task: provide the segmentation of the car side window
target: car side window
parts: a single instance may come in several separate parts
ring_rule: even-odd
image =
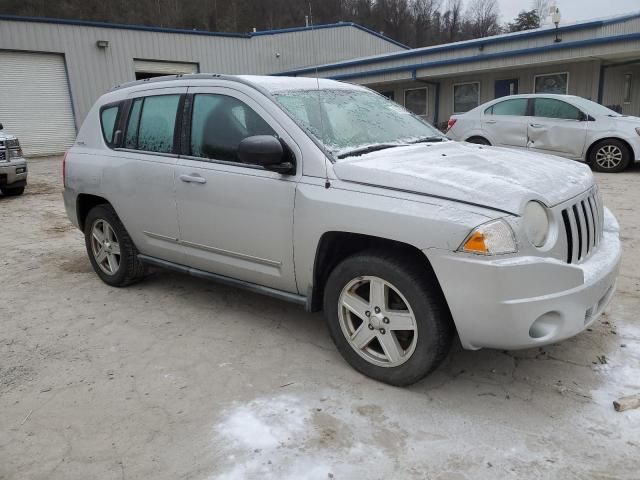
[[[562,119],[577,120],[581,119],[581,113],[578,108],[563,101],[551,98],[536,98],[534,102],[534,116],[539,117]]]
[[[236,98],[224,95],[214,94],[196,94],[193,103],[190,146],[190,156],[233,162],[240,162],[237,150],[241,141],[248,137],[258,135],[266,135],[277,136],[276,132],[250,107]]]
[[[174,144],[174,133],[176,121],[176,116],[181,95],[176,94],[166,95],[152,96],[136,99],[133,104],[129,116],[125,143],[125,147],[143,151],[163,153],[172,153]]]
[[[114,132],[118,115],[120,109],[120,105],[110,106],[102,109],[100,113],[101,126],[104,139],[108,146],[112,146],[113,140]]]
[[[487,113],[495,115],[518,116],[526,116],[527,105],[528,101],[526,98],[521,98],[517,99],[513,99],[504,101],[495,104],[491,107],[491,112],[484,111]]]

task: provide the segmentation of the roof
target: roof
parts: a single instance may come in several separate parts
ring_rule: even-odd
[[[247,33],[215,32],[200,30],[194,30],[138,25],[124,24],[94,21],[38,17],[10,15],[0,15],[0,20],[11,21],[18,21],[90,27],[121,29],[154,32],[210,36],[244,38],[249,38],[270,35],[276,35],[299,32],[347,27],[355,28],[393,44],[404,49],[410,49],[410,47],[363,26],[352,22],[343,22],[282,29],[267,30]]]
[[[483,47],[494,44],[507,43],[511,41],[545,36],[555,32],[555,26],[545,26],[535,29],[508,33],[487,37],[413,49],[406,51],[389,53],[312,67],[308,67],[282,72],[278,75],[297,75],[343,68],[361,65],[367,65],[445,52],[451,52],[472,47]],[[531,53],[540,49],[560,49],[576,47],[581,41],[585,44],[597,42],[605,43],[611,39],[615,39],[620,41],[636,39],[636,34],[631,34],[588,39],[580,41],[558,43],[553,45],[542,47],[536,47],[519,51],[508,51],[484,55],[474,55],[472,61],[477,61],[490,58],[489,55],[506,56],[523,53]],[[557,29],[559,34],[596,28],[640,18],[640,11],[624,15],[609,17],[567,24]],[[461,64],[461,58],[432,62],[398,67],[403,70],[436,66],[448,61]],[[337,79],[345,79],[383,73],[388,73],[391,69],[381,69],[373,71],[331,76]]]

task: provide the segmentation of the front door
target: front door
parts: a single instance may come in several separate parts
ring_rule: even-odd
[[[538,97],[533,100],[532,116],[528,118],[528,148],[533,150],[562,156],[574,159],[583,159],[588,121],[584,121],[585,115],[576,107],[559,99]]]
[[[518,94],[518,79],[505,79],[501,80],[495,80],[495,90],[494,94],[496,99],[506,96]]]
[[[284,140],[298,159],[300,154],[292,140],[273,118],[253,99],[234,89],[218,87],[198,87],[188,89],[187,106],[189,141],[188,155],[179,158],[176,174],[176,191],[179,227],[187,265],[206,271],[265,286],[295,293],[296,288],[293,264],[293,211],[298,175],[284,175],[266,170],[259,166],[240,163],[237,153],[238,145],[244,138],[255,135],[274,135]]]

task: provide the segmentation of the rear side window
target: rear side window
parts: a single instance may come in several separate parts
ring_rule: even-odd
[[[120,105],[114,105],[102,109],[100,113],[101,126],[104,139],[107,145],[111,146],[113,143],[113,138],[117,120],[120,108]]]
[[[129,148],[151,152],[166,153],[172,153],[174,144],[174,133],[176,121],[176,116],[181,95],[169,95],[151,96],[134,100],[128,122],[125,146]]]
[[[277,136],[274,130],[250,107],[236,98],[224,95],[206,94],[197,94],[194,99],[192,117],[190,147],[192,156],[232,162],[239,162],[237,151],[239,143],[245,138],[256,135],[268,135]]]
[[[526,116],[527,104],[528,100],[525,98],[521,99],[514,99],[508,100],[495,104],[491,107],[485,111],[485,114],[502,115],[513,116]]]
[[[549,98],[536,98],[534,102],[534,116],[539,117],[575,120],[579,120],[581,117],[581,113],[579,109],[572,105],[560,100]]]

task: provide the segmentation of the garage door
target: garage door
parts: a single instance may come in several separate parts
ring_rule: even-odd
[[[61,154],[75,141],[76,132],[63,55],[52,54],[26,53],[0,51],[0,117],[0,121],[4,126],[5,132],[15,134],[19,139],[26,156]]]
[[[135,75],[137,80],[165,75],[198,73],[198,64],[194,63],[175,62],[135,59],[134,62]]]

